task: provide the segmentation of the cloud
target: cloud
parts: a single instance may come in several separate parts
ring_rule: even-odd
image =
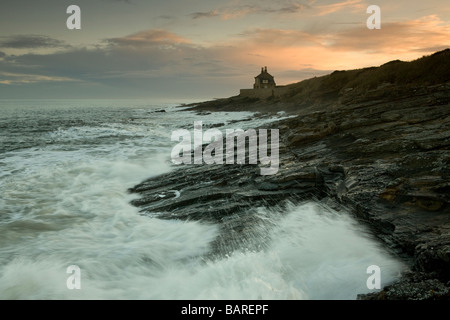
[[[129,80],[169,77],[185,78],[194,77],[200,78],[216,75],[219,71],[223,74],[228,73],[227,68],[223,61],[215,58],[212,51],[193,44],[187,39],[169,31],[158,29],[154,30],[146,30],[122,37],[106,39],[105,45],[94,48],[73,48],[69,50],[44,54],[27,54],[12,56],[8,56],[0,61],[0,70],[8,72],[8,76],[24,74],[23,82],[27,82],[31,78],[24,75],[39,74],[48,77],[57,77],[104,83],[114,79],[125,82]],[[8,83],[18,83],[18,76],[12,80]],[[36,78],[36,81],[49,79],[40,79]]]
[[[312,28],[305,26],[301,29],[269,29],[257,28],[249,29],[240,34],[240,39],[228,43],[228,48],[225,43],[221,48],[210,48],[217,51],[216,56],[243,66],[253,66],[254,70],[266,65],[279,70],[278,75],[287,81],[296,78],[293,73],[282,73],[286,70],[304,70],[303,65],[307,64],[312,69],[311,76],[317,70],[340,70],[358,68],[379,65],[391,60],[399,59],[408,61],[418,58],[418,54],[429,54],[450,47],[450,24],[433,15],[410,21],[382,23],[382,30],[370,30],[366,27],[364,22],[358,25],[351,25],[341,28]]]
[[[436,15],[430,15],[419,19],[402,22],[394,22],[382,23],[381,30],[369,30],[366,28],[353,28],[347,29],[332,35],[322,36],[322,39],[328,43],[327,46],[335,50],[349,51],[350,50],[372,52],[398,53],[403,52],[432,51],[438,48],[445,48],[450,46],[450,40],[448,35],[450,34],[450,23],[443,21]]]
[[[405,59],[411,58],[418,52],[426,52],[431,53],[441,50],[450,46],[450,23],[442,20],[436,14],[413,20],[401,22],[383,22],[381,30],[369,30],[364,23],[347,25],[348,27],[336,29],[328,28],[309,28],[305,26],[302,30],[286,29],[268,29],[258,28],[247,30],[240,34],[242,41],[238,46],[245,47],[245,51],[267,59],[272,56],[279,57],[283,53],[289,52],[292,56],[296,55],[303,58],[307,52],[328,52],[328,56],[334,56],[339,52],[347,52],[349,57],[354,53],[360,55],[386,57],[400,55]],[[308,61],[314,59],[316,57],[307,57]]]
[[[5,40],[0,40],[0,46],[4,48],[23,49],[50,48],[68,48],[69,46],[63,41],[51,38],[47,36],[37,35],[14,35],[16,36],[2,37]]]
[[[364,4],[362,0],[346,0],[346,1],[335,3],[330,4],[326,5],[322,5],[314,6],[314,7],[318,12],[318,16],[322,16],[337,12],[341,10],[352,8],[358,10],[363,9],[367,7],[368,6]]]
[[[284,14],[292,14],[304,12],[306,10],[312,10],[312,12],[316,12],[318,16],[322,16],[348,9],[358,10],[365,9],[363,0],[346,0],[342,2],[320,5],[315,5],[316,0],[309,0],[307,1],[279,1],[270,5],[264,5],[259,2],[250,2],[246,4],[236,5],[221,8],[205,12],[199,12],[191,14],[194,19],[203,18],[208,18],[220,16],[224,20],[228,20],[240,18],[253,14],[271,14],[275,15]]]
[[[254,13],[261,12],[263,11],[261,7],[254,5],[240,5],[242,6],[227,7],[227,8],[211,10],[206,12],[196,12],[189,15],[194,19],[208,18],[219,17],[224,20],[228,20],[235,19]]]
[[[252,14],[265,12],[262,7],[261,7],[257,5],[243,5],[243,6],[227,8],[222,11],[220,17],[224,20],[229,20],[236,19]]]
[[[294,4],[284,7],[275,10],[276,13],[296,13],[301,12],[306,9],[310,9],[312,7],[308,4],[304,4],[294,3]]]
[[[157,17],[158,19],[167,20],[171,20],[175,18],[174,16],[166,15],[161,15]]]
[[[220,15],[218,10],[210,10],[212,11],[204,12],[196,12],[189,15],[193,18],[192,19],[208,18],[218,16]]]
[[[141,46],[169,44],[187,44],[191,42],[187,39],[182,37],[174,33],[165,30],[159,29],[152,29],[139,32],[123,37],[107,39],[106,42],[113,45],[126,46]]]
[[[303,46],[308,45],[321,44],[316,37],[317,36],[301,30],[285,29],[270,29],[256,28],[244,32],[240,35],[248,42],[250,42],[260,47],[280,47],[280,46],[284,47]]]
[[[5,72],[0,72],[0,84],[8,84],[6,85],[15,84],[25,84],[41,82],[55,82],[68,81],[72,82],[76,80],[65,77],[49,76],[42,75],[38,74],[20,74]]]
[[[194,19],[218,17],[224,20],[229,20],[241,18],[253,14],[291,14],[301,12],[306,9],[311,8],[310,4],[315,1],[311,0],[310,1],[304,2],[280,1],[276,3],[271,3],[271,5],[264,5],[258,2],[250,2],[239,5],[228,6],[218,9],[211,10],[206,12],[200,12],[192,13],[191,16]]]
[[[6,54],[5,53],[0,51],[0,58],[2,58],[6,56]]]

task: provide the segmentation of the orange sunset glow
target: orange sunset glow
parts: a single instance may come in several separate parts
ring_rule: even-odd
[[[249,86],[261,66],[268,66],[279,84],[286,84],[340,70],[377,66],[396,59],[410,61],[446,48],[450,46],[450,8],[444,0],[418,1],[385,1],[371,2],[360,0],[333,1],[319,0],[291,1],[254,1],[250,0],[181,2],[177,1],[92,1],[80,0],[81,18],[81,30],[68,30],[64,22],[69,16],[65,11],[66,7],[58,1],[49,1],[44,5],[29,1],[5,1],[0,4],[9,10],[0,10],[2,28],[0,40],[0,92],[6,97],[34,97],[63,94],[76,98],[114,96],[143,98],[147,97],[208,98],[234,95],[241,88]],[[380,7],[380,29],[369,29],[366,24],[371,15],[367,10],[371,4]],[[30,10],[23,11],[19,3],[28,3]]]

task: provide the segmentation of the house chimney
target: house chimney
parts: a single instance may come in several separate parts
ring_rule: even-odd
[[[263,73],[264,72],[264,68],[262,67],[261,69],[261,73]]]
[[[267,74],[267,66],[265,66],[265,70],[264,70]]]

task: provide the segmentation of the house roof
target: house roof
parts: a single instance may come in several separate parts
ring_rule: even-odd
[[[254,78],[259,78],[261,80],[269,80],[270,82],[274,82],[274,77],[267,72],[267,67],[263,68],[262,67],[261,73],[257,76]]]
[[[265,80],[271,80],[269,79],[273,80],[274,78],[273,76],[268,73],[262,73],[256,77],[254,78],[258,78],[262,80],[264,79]]]

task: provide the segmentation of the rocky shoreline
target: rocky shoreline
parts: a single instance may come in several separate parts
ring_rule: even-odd
[[[338,97],[317,101],[304,108],[294,101],[251,101],[238,97],[200,104],[190,109],[199,111],[232,110],[271,111],[286,111],[296,116],[270,125],[280,130],[280,171],[274,176],[261,176],[257,165],[211,166],[187,166],[180,170],[145,181],[129,190],[141,196],[132,203],[141,208],[141,213],[166,212],[158,218],[171,219],[207,220],[221,223],[225,235],[229,232],[244,232],[248,238],[252,236],[254,220],[251,216],[241,217],[244,208],[283,206],[287,201],[298,202],[314,199],[338,209],[345,208],[364,224],[369,226],[373,232],[390,250],[403,259],[410,268],[397,283],[391,284],[377,293],[359,295],[354,299],[450,299],[450,81],[441,84],[429,85],[382,86],[365,92],[340,91]],[[232,250],[242,245],[225,236],[217,240],[213,247],[222,251]],[[179,194],[172,190],[182,190]]]

